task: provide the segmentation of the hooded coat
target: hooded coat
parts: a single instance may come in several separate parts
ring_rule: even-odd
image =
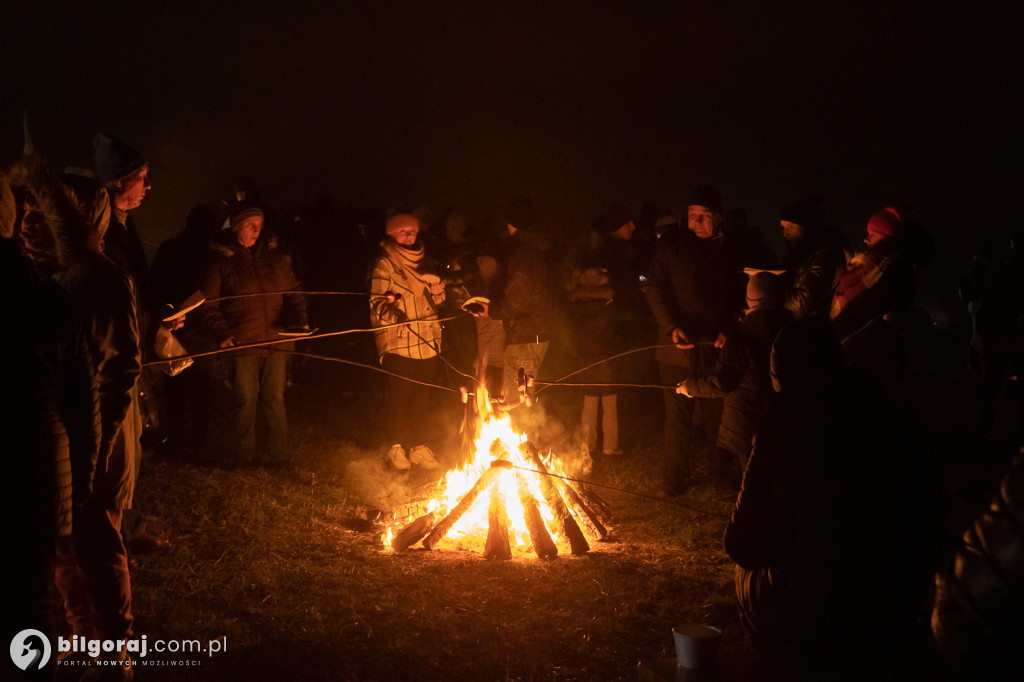
[[[218,344],[233,337],[237,345],[242,345],[280,339],[279,333],[291,327],[308,327],[305,295],[296,293],[284,294],[273,292],[298,291],[301,287],[288,256],[276,248],[276,239],[265,229],[253,247],[245,248],[240,245],[233,230],[226,229],[215,233],[210,241],[210,252],[201,277],[201,290],[208,301],[221,297],[254,294],[258,295],[206,303],[202,308],[207,326]],[[258,347],[236,351],[240,355],[268,355],[270,347]],[[284,350],[293,348],[293,344],[281,344],[274,347]]]
[[[779,330],[792,318],[787,310],[752,310],[738,322],[718,356],[714,369],[709,375],[687,379],[684,384],[687,391],[692,397],[723,398],[722,422],[718,433],[717,446],[738,455],[745,461],[749,453],[758,421],[773,392],[769,368],[771,346]]]
[[[0,380],[5,398],[0,417],[0,433],[4,433],[5,473],[1,490],[5,507],[27,522],[21,531],[41,530],[46,536],[70,534],[72,505],[84,503],[89,494],[99,446],[99,410],[92,378],[92,363],[86,339],[74,315],[68,295],[47,276],[22,257],[12,239],[0,239],[0,281],[8,295],[3,297],[3,319],[16,322],[17,329],[0,338]]]
[[[98,237],[82,217],[89,213],[38,157],[26,157],[8,171],[5,182],[31,194],[50,227],[54,239],[52,252],[41,257],[40,264],[62,290],[58,296],[48,292],[41,282],[26,290],[26,297],[34,291],[45,295],[37,307],[28,308],[22,317],[30,329],[35,328],[38,340],[59,339],[48,353],[60,360],[56,376],[59,389],[58,410],[64,417],[70,454],[70,479],[59,487],[69,489],[57,508],[61,525],[69,524],[70,504],[89,501],[105,508],[128,508],[132,494],[130,479],[124,486],[124,471],[132,471],[134,457],[126,457],[123,447],[114,453],[130,403],[130,394],[140,371],[133,293],[129,282],[115,265],[98,253]],[[41,414],[54,414],[44,406]]]
[[[1024,640],[1024,455],[1018,455],[1010,467],[990,505],[965,532],[954,558],[937,576],[935,601],[931,622],[936,641],[943,656],[962,674],[971,679],[1017,680],[1024,676],[1024,652],[1019,644]]]
[[[897,414],[887,403],[880,385],[866,374],[843,364],[842,350],[823,319],[812,318],[791,323],[779,335],[773,347],[771,365],[774,384],[778,391],[762,417],[734,512],[726,530],[725,549],[738,565],[736,577],[742,620],[756,646],[794,666],[825,667],[886,656],[905,643],[927,591],[941,538],[941,487],[922,446],[922,438],[907,416]]]

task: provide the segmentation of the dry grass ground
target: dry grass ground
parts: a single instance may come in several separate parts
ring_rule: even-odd
[[[599,544],[586,556],[490,562],[471,552],[415,550],[399,554],[383,551],[376,533],[357,532],[359,507],[348,491],[344,477],[307,470],[285,473],[223,471],[156,457],[150,463],[152,516],[162,520],[175,545],[169,554],[140,557],[134,574],[138,631],[152,638],[227,639],[229,652],[204,660],[188,679],[519,680],[632,678],[639,659],[671,654],[671,626],[686,621],[712,622],[726,628],[725,657],[745,649],[732,606],[732,565],[719,547],[725,520],[696,518],[694,514],[613,493],[606,497],[618,514],[612,541]],[[147,679],[181,679],[173,671],[159,670]],[[721,511],[726,505],[719,498],[703,502]],[[638,462],[614,463],[626,469]]]
[[[623,493],[601,490],[616,516],[611,539],[584,556],[492,562],[465,551],[384,551],[376,532],[367,532],[366,510],[401,499],[420,480],[388,471],[379,460],[380,417],[372,387],[354,370],[306,366],[289,394],[297,466],[290,470],[230,470],[169,455],[151,454],[146,459],[137,497],[151,523],[163,529],[174,543],[168,553],[136,557],[133,575],[136,633],[153,639],[226,640],[227,652],[211,655],[149,655],[148,661],[190,660],[200,665],[139,668],[139,680],[636,680],[638,662],[673,655],[671,627],[684,622],[707,622],[724,628],[719,657],[720,680],[758,679],[758,667],[735,613],[731,562],[720,547],[726,519],[700,514]],[[916,399],[946,470],[957,470],[976,441],[968,426],[972,414],[966,384],[939,369],[951,356],[940,348],[938,358],[920,368]],[[625,401],[624,438],[630,446],[624,457],[598,459],[590,476],[594,482],[650,494],[660,484],[658,399],[638,394]],[[994,474],[980,473],[950,486],[961,501],[950,511],[956,524],[973,512]],[[699,508],[728,514],[731,498],[701,487],[685,502]]]

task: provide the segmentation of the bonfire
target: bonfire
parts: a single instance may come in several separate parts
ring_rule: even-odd
[[[505,560],[534,553],[538,558],[552,558],[567,550],[574,555],[586,554],[593,543],[608,538],[606,524],[610,516],[606,505],[594,494],[568,475],[552,452],[543,453],[512,427],[509,409],[494,408],[482,386],[475,395],[479,418],[471,457],[463,466],[446,474],[429,498],[407,506],[388,526],[383,539],[386,548],[403,551],[421,541],[425,549],[459,548],[480,551],[485,558]]]

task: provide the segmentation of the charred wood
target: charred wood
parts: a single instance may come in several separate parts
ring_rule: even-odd
[[[602,540],[608,539],[608,530],[602,523],[595,512],[587,506],[572,487],[565,481],[561,479],[555,479],[561,490],[566,504],[574,513],[577,518],[586,526],[592,537],[595,536]]]
[[[539,558],[557,557],[558,550],[546,527],[536,499],[529,490],[523,475],[517,473],[518,487],[521,503],[525,511],[524,517],[534,550]]]
[[[585,506],[593,512],[602,524],[608,524],[612,519],[612,513],[610,508],[604,500],[594,492],[586,487],[583,483],[576,481],[566,481],[567,486],[575,491]]]
[[[434,513],[430,512],[418,518],[404,528],[392,538],[391,547],[396,550],[401,551],[406,549],[421,539],[430,532],[434,525]]]
[[[537,448],[527,441],[519,446],[520,451],[540,474],[540,480],[541,490],[556,519],[559,528],[569,541],[572,555],[584,554],[590,550],[589,544],[563,500],[555,479],[548,475],[546,467],[543,463]]]

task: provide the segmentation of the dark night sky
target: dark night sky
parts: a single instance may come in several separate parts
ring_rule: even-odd
[[[179,230],[190,205],[225,198],[236,176],[251,175],[271,203],[291,208],[329,191],[339,203],[366,206],[458,204],[474,211],[498,211],[517,193],[533,195],[552,223],[580,227],[612,201],[635,205],[648,200],[673,209],[696,183],[719,186],[729,206],[747,208],[753,222],[774,232],[779,207],[806,194],[821,193],[832,222],[857,235],[873,211],[894,200],[914,202],[924,225],[939,237],[940,256],[958,258],[978,234],[1000,234],[1016,222],[1022,177],[1020,162],[1022,4],[912,1],[845,3],[575,2],[526,3],[412,2],[231,3],[230,9],[215,3],[116,3],[8,2],[0,31],[4,83],[0,105],[0,154],[12,160],[20,148],[20,111],[28,110],[37,147],[59,165],[89,163],[92,133],[104,129],[138,147],[150,158],[154,187],[137,215],[146,241],[154,244]]]

